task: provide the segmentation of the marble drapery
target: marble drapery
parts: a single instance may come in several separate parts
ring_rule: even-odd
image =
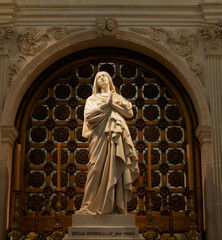
[[[132,107],[131,103],[118,94],[113,91],[112,96],[113,105],[118,105],[118,111],[113,108],[112,105],[107,107],[102,110],[100,106],[108,101],[108,93],[96,93],[94,84],[94,94],[87,99],[84,112],[84,117],[83,136],[88,138],[89,146],[89,159],[87,181],[85,187],[84,197],[81,208],[77,213],[88,214],[96,214],[123,213],[127,213],[127,202],[131,199],[132,191],[132,183],[139,175],[138,160],[124,116],[129,117],[129,113]]]

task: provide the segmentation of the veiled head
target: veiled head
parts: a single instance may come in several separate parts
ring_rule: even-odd
[[[100,93],[100,88],[98,82],[98,76],[102,74],[105,74],[107,77],[109,81],[109,87],[110,91],[115,92],[116,92],[114,87],[112,79],[108,73],[104,71],[100,71],[102,72],[98,72],[96,75],[94,80],[93,93],[94,94]]]

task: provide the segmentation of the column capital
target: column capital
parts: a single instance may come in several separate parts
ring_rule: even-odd
[[[1,139],[2,137],[1,141],[4,143],[9,143],[12,147],[14,144],[14,142],[18,136],[19,133],[18,132],[14,125],[1,125]]]
[[[212,140],[212,129],[210,125],[199,125],[196,130],[196,135],[200,143],[200,145],[204,144],[205,143],[211,144]]]
[[[205,23],[201,26],[200,30],[202,37],[204,41],[205,47],[205,51],[207,56],[213,55],[214,56],[222,56],[222,21],[219,21],[215,24],[209,23]]]

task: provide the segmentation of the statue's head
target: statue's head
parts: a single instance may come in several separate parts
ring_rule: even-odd
[[[97,73],[94,80],[93,93],[94,94],[100,93],[100,90],[102,86],[100,85],[103,84],[108,84],[109,86],[110,91],[116,92],[114,87],[112,79],[108,73],[104,71],[102,71]],[[103,79],[103,81],[100,80]]]

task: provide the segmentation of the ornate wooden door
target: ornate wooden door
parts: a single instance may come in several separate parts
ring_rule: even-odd
[[[91,94],[93,81],[96,73],[102,70],[107,71],[113,79],[117,91],[132,103],[134,114],[133,119],[126,119],[139,159],[140,176],[133,184],[133,196],[128,205],[128,213],[136,215],[137,224],[142,231],[146,224],[146,191],[148,187],[147,154],[147,142],[151,143],[152,177],[152,188],[154,192],[152,197],[153,209],[155,214],[154,223],[163,231],[168,231],[169,210],[172,210],[174,222],[174,231],[187,231],[189,223],[187,213],[187,208],[189,189],[194,189],[197,209],[199,228],[202,228],[202,210],[200,162],[198,143],[195,137],[195,131],[197,124],[196,116],[189,96],[174,75],[159,63],[140,54],[126,50],[110,48],[97,48],[73,54],[55,63],[40,75],[33,83],[24,97],[17,115],[16,124],[20,134],[19,141],[22,147],[21,184],[20,204],[21,210],[20,224],[24,230],[33,230],[36,211],[39,210],[39,228],[50,231],[54,223],[54,216],[57,197],[56,193],[57,177],[57,143],[62,142],[62,224],[66,230],[71,224],[71,215],[80,207],[84,191],[84,185],[86,181],[88,157],[87,146],[87,140],[82,137],[83,114],[85,101]],[[11,212],[13,211],[12,203]]]

